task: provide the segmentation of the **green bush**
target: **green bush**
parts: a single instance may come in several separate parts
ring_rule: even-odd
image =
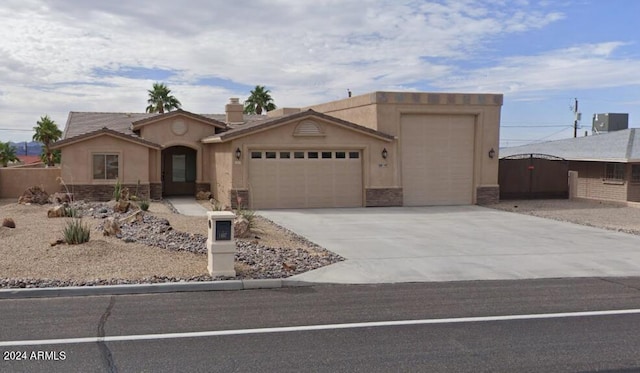
[[[68,244],[79,244],[84,243],[89,241],[90,235],[90,229],[87,225],[82,222],[82,219],[78,218],[74,218],[68,222],[66,226],[63,230],[64,241]]]
[[[150,203],[148,200],[142,200],[139,202],[139,206],[141,210],[146,211],[149,209]]]

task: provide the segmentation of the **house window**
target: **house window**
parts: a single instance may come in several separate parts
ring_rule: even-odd
[[[276,152],[266,152],[266,158],[269,159],[275,159],[276,157]]]
[[[282,159],[290,159],[290,152],[280,152],[279,158]]]
[[[605,173],[605,179],[608,180],[624,180],[624,172],[625,164],[621,163],[608,163],[606,164]]]
[[[251,158],[254,159],[258,159],[262,158],[262,152],[251,152]]]
[[[349,158],[352,159],[358,159],[359,157],[359,152],[349,152]]]
[[[308,152],[308,158],[311,159],[317,159],[319,154],[317,153],[319,152]]]
[[[324,159],[328,159],[332,158],[332,152],[322,152],[322,158]]]
[[[632,166],[632,172],[631,181],[634,182],[640,182],[640,164],[635,164],[633,165]]]
[[[304,154],[306,153],[302,152],[294,152],[294,158],[297,159],[304,159]]]
[[[118,155],[114,154],[93,154],[93,179],[98,180],[114,180],[118,178],[119,172]]]
[[[347,153],[338,151],[337,153],[336,151],[336,158],[341,159],[342,159],[346,158],[346,154]]]
[[[172,182],[186,182],[186,154],[172,154]]]

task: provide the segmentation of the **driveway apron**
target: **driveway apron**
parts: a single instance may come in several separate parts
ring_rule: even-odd
[[[515,279],[616,276],[640,276],[640,237],[633,235],[475,206],[448,206],[444,207],[413,207],[284,210],[258,211],[261,215],[344,257],[345,261],[292,277],[292,280],[346,284]]]

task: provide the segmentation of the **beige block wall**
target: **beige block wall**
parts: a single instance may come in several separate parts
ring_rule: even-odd
[[[428,93],[419,92],[376,92],[310,107],[314,110],[365,126],[369,127],[400,138],[401,116],[407,114],[438,114],[473,115],[476,121],[475,140],[474,182],[476,187],[488,186],[492,187],[498,185],[499,133],[501,109],[503,98],[501,94]],[[400,170],[400,154],[396,154],[394,168]],[[497,153],[493,159],[488,157],[488,153],[492,148]],[[402,152],[402,144],[398,143],[399,151]]]
[[[199,141],[215,133],[215,127],[205,123],[186,117],[181,116],[177,118],[170,118],[143,126],[140,131],[140,136],[144,139],[160,145],[165,149],[172,146],[185,146],[197,150],[197,178],[196,182],[207,182],[211,179],[210,168],[205,163],[210,157],[206,146]],[[177,120],[182,121],[186,127],[186,132],[182,133],[173,131],[172,125]],[[159,165],[161,160],[159,151],[155,156]]]
[[[238,139],[233,141],[229,152],[234,153],[236,148],[242,149],[242,157],[241,162],[236,162],[234,158],[232,173],[233,177],[232,186],[237,189],[249,189],[248,174],[248,163],[251,150],[262,149],[286,149],[290,150],[301,149],[329,149],[340,150],[345,149],[362,150],[363,172],[363,188],[398,187],[396,173],[394,165],[397,154],[395,141],[389,142],[379,139],[324,121],[313,118],[311,119],[320,125],[325,136],[293,136],[294,130],[299,123],[308,119],[297,121],[275,128]],[[385,147],[389,155],[386,161],[382,158],[381,153]]]
[[[618,201],[627,201],[627,190],[630,178],[630,167],[628,167],[624,182],[608,181],[604,181],[605,169],[605,162],[600,162],[569,161],[569,169],[578,172],[577,191],[577,198],[583,198]]]
[[[58,179],[61,174],[61,169],[57,167],[47,168],[11,167],[9,168],[0,168],[0,198],[18,198],[27,189],[33,186],[39,186],[50,194],[61,191],[60,181]]]
[[[145,184],[149,182],[149,147],[108,135],[103,135],[66,146],[61,149],[62,157],[62,177],[67,184],[115,184],[115,180],[93,180],[92,167],[92,154],[97,153],[111,153],[119,155],[119,182],[135,184],[139,181]]]

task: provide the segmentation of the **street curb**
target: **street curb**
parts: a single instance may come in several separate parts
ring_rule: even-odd
[[[282,279],[248,279],[244,280],[210,281],[206,282],[185,282],[142,284],[108,285],[40,288],[0,289],[0,299],[15,299],[63,297],[114,295],[127,295],[182,292],[224,291],[266,289],[273,289],[287,287],[294,287],[311,286],[315,284],[302,281]]]

